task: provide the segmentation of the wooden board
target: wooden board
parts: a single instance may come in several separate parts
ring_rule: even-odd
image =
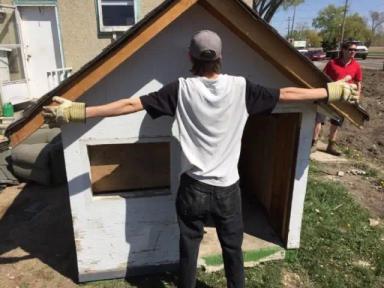
[[[165,142],[159,143],[144,143],[124,144],[96,145],[88,146],[88,150],[91,169],[91,176],[92,190],[94,194],[127,191],[166,188],[170,188],[170,143]]]
[[[256,116],[250,117],[244,130],[241,155],[239,165],[239,169],[243,193],[254,198],[254,201],[259,201],[265,208],[273,226],[282,239],[286,242],[288,230],[291,202],[295,173],[298,137],[301,117],[299,113],[288,113],[286,114],[275,114],[268,116]]]
[[[276,115],[275,138],[271,144],[274,161],[272,171],[273,175],[271,200],[270,215],[270,220],[272,224],[286,243],[287,238],[292,195],[293,191],[293,184],[295,175],[296,161],[301,115],[298,113],[291,113],[289,114],[282,114]]]

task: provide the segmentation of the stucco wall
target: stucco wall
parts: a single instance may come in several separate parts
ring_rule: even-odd
[[[65,67],[72,67],[74,71],[79,69],[83,65],[100,53],[104,47],[111,43],[111,35],[101,38],[98,34],[97,18],[96,13],[96,5],[94,0],[70,1],[60,0],[58,3],[58,11],[64,58]]]
[[[62,0],[58,0],[58,7],[62,42],[64,54],[64,62],[66,67],[72,67],[74,71],[78,70],[82,66],[97,55],[108,45],[113,41],[113,37],[112,33],[100,33],[99,30],[97,18],[97,1],[93,0],[70,1]],[[160,4],[163,0],[136,0],[138,7],[138,21],[154,8]]]
[[[164,1],[162,0],[137,0],[139,5],[139,19],[143,18],[146,14],[148,14],[151,10],[159,5]]]
[[[97,18],[97,2],[93,0],[72,1],[58,0],[58,7],[62,40],[64,55],[64,62],[66,67],[72,67],[74,72],[101,52],[106,46],[112,42],[112,33],[99,33]],[[163,0],[136,0],[138,9],[137,14],[138,20],[142,19],[148,13],[163,2]],[[252,0],[244,0],[248,5],[252,5]]]

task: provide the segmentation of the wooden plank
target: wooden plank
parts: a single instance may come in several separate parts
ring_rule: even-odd
[[[166,142],[161,142],[157,143],[112,144],[108,145],[94,145],[88,146],[88,153],[90,161],[92,191],[96,194],[126,191],[166,188],[170,188],[170,143]]]
[[[247,197],[257,199],[264,207],[272,225],[281,238],[286,243],[288,232],[289,219],[295,172],[298,140],[300,125],[300,113],[289,113],[287,114],[275,114],[268,116],[256,116],[250,117],[244,130],[241,155],[239,163],[239,171],[242,188]]]
[[[179,17],[199,0],[181,0],[179,1],[175,1],[169,8],[158,15],[149,23],[140,29],[136,34],[129,42],[114,51],[91,68],[78,79],[64,88],[66,89],[56,94],[67,99],[75,100],[91,88],[125,61],[140,49],[154,37]],[[11,135],[10,139],[12,146],[15,146],[29,136],[43,124],[43,119],[40,113],[37,113],[33,118],[29,119],[28,124],[23,125],[19,130]],[[29,122],[35,122],[30,125]]]
[[[269,213],[271,222],[286,244],[288,233],[289,218],[295,173],[298,143],[300,130],[301,113],[290,113],[288,114],[280,114],[274,115],[276,124],[275,129],[275,137],[272,150],[273,159],[272,178],[272,200]]]
[[[259,116],[250,116],[245,127],[242,140],[242,145],[241,154],[239,162],[239,168],[240,180],[243,192],[251,199],[253,198],[258,201],[268,210],[270,206],[271,182],[272,173],[270,173],[272,167],[270,159],[271,152],[269,143],[274,136],[274,130],[270,129],[271,121],[271,117]]]

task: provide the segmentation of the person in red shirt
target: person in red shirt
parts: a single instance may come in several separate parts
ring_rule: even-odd
[[[335,81],[343,79],[348,76],[351,78],[350,83],[356,83],[358,90],[358,95],[360,96],[361,91],[362,73],[360,65],[354,58],[356,53],[356,45],[352,41],[343,43],[341,52],[339,58],[330,60],[326,65],[323,72],[333,80]],[[336,146],[336,140],[338,128],[342,125],[344,119],[341,118],[337,119],[331,119],[330,122],[331,123],[330,130],[326,152],[339,157],[341,153]],[[325,122],[325,116],[318,113],[316,117],[316,121],[315,125],[311,152],[315,152],[317,149],[317,143],[322,127]]]

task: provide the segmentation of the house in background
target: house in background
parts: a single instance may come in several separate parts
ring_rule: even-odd
[[[55,87],[61,82],[97,55],[107,46],[154,8],[163,2],[162,0],[123,0],[119,1],[95,0],[70,1],[66,0],[1,0],[0,5],[0,91],[2,103],[10,102],[16,105],[37,99]]]
[[[179,129],[171,117],[163,117],[153,120],[143,111],[135,114],[109,118],[89,119],[85,124],[73,123],[62,127],[62,135],[79,273],[79,280],[84,281],[120,277],[172,268],[178,263],[178,229],[175,210],[175,201],[180,171]],[[163,3],[86,65],[40,99],[33,109],[7,128],[7,135],[14,147],[42,125],[41,107],[50,104],[54,95],[85,102],[89,105],[96,105],[131,96],[139,96],[158,89],[181,76],[189,76],[190,64],[186,56],[191,35],[202,29],[216,30],[223,40],[223,73],[242,75],[257,83],[276,88],[289,86],[310,87],[325,87],[328,78],[240,0],[171,0]],[[279,103],[272,115],[250,117],[244,131],[239,170],[242,189],[245,230],[243,247],[247,266],[259,261],[258,256],[282,257],[286,248],[291,249],[300,247],[301,222],[306,191],[310,149],[316,112],[320,108],[344,117],[360,127],[368,117],[360,108],[348,103],[327,104],[309,101],[297,103]],[[213,228],[209,227],[201,245],[199,263],[213,269],[221,268],[220,248]]]

